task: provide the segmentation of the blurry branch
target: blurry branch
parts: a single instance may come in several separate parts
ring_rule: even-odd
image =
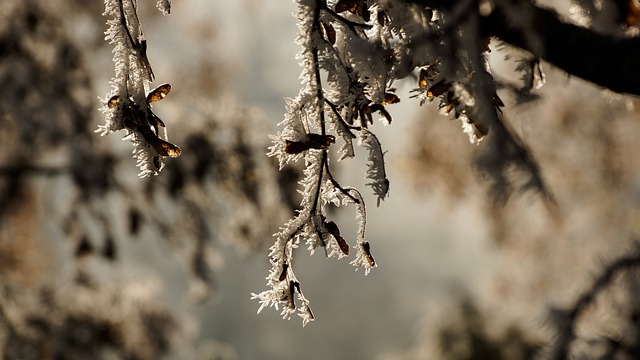
[[[515,46],[526,50],[571,74],[616,92],[640,95],[640,78],[628,75],[637,73],[637,68],[640,63],[640,37],[626,37],[602,34],[591,29],[564,22],[556,12],[535,5],[532,1],[526,0],[510,1],[503,0],[492,2],[494,9],[480,18],[480,26],[484,35],[496,37]],[[445,11],[453,8],[462,1],[415,0],[410,2],[418,3]],[[513,14],[527,14],[529,21],[519,21]]]
[[[71,170],[71,168],[67,166],[58,167],[44,166],[40,166],[28,164],[22,165],[12,165],[0,167],[0,176],[14,177],[19,176],[54,176],[69,173]]]
[[[579,336],[576,330],[578,322],[591,306],[595,304],[600,294],[604,293],[621,273],[633,269],[637,270],[640,265],[640,251],[636,250],[633,254],[621,257],[606,266],[602,274],[597,277],[589,289],[577,298],[574,304],[567,309],[553,309],[551,315],[551,319],[556,331],[556,338],[551,347],[550,359],[559,360],[570,358],[570,351],[573,343]],[[618,339],[608,339],[609,346],[609,358],[613,358],[617,352],[637,359],[640,355],[640,343],[638,338],[634,338],[632,343],[625,343],[625,337]],[[639,309],[632,309],[627,315],[628,319],[620,320],[620,322],[627,320],[634,328],[633,334],[637,334],[640,329],[640,324],[638,320],[640,316]],[[638,294],[630,294],[631,298]],[[620,335],[614,333],[614,338]]]
[[[124,308],[131,294],[102,294],[111,283],[98,281],[112,274],[126,241],[140,238],[165,240],[188,262],[194,293],[200,301],[213,291],[213,270],[217,264],[216,240],[226,240],[247,251],[256,251],[273,231],[271,225],[285,218],[279,196],[291,187],[292,172],[278,180],[274,165],[262,160],[265,147],[259,113],[234,99],[203,99],[200,90],[182,98],[193,117],[180,136],[191,156],[168,164],[165,176],[149,181],[129,178],[130,172],[121,171],[125,157],[111,141],[100,141],[91,131],[97,116],[87,58],[92,49],[82,48],[72,41],[55,10],[32,0],[22,2],[1,2],[0,15],[6,22],[0,21],[0,146],[0,345],[0,358],[5,358],[3,351],[29,351],[35,347],[77,342],[76,334],[87,334],[89,345],[101,344],[75,357],[73,348],[59,356],[39,353],[31,357],[14,353],[6,358],[20,359],[43,358],[102,358],[104,348],[131,346],[132,350],[118,358],[157,359],[169,345],[165,340],[172,336],[175,311],[158,312],[149,304],[138,310],[152,312],[139,319],[123,319],[121,323],[110,323],[119,316],[137,316],[133,306]],[[129,53],[118,57],[117,72],[124,90],[107,98],[102,104],[110,116],[147,146],[150,152],[165,148],[157,136],[163,122],[151,112],[149,104],[162,99],[169,91],[163,84],[151,92],[145,85],[150,75],[140,57],[143,50],[135,9],[135,0],[111,1],[113,35]],[[33,314],[29,305],[38,299],[37,289],[26,288],[7,277],[33,276],[16,265],[46,266],[20,254],[8,253],[4,247],[16,246],[35,250],[53,264],[60,255],[66,269],[70,268],[78,275],[66,289],[70,293],[54,298],[71,309]],[[67,297],[87,289],[94,291],[83,299],[95,305],[94,312],[79,314]],[[56,274],[35,279],[52,288],[68,284]],[[17,333],[11,325],[3,322],[2,312],[12,312],[26,333]],[[43,251],[40,245],[63,239],[65,244],[54,253]],[[118,304],[98,305],[100,300],[114,299]],[[197,74],[208,81],[214,74]],[[123,9],[127,14],[124,22],[118,14]],[[86,11],[98,12],[98,8],[88,5]],[[139,355],[154,348],[162,351]],[[145,335],[134,334],[142,326]],[[137,345],[133,338],[150,344]],[[75,20],[78,14],[73,12],[68,18]],[[5,350],[6,338],[12,343]],[[33,231],[23,237],[22,231]]]
[[[482,20],[482,27],[486,34],[495,36],[511,44],[524,49],[549,62],[571,74],[616,92],[640,95],[640,78],[628,75],[637,73],[637,68],[640,63],[640,38],[636,37],[630,38],[616,37],[611,35],[605,35],[583,27],[566,23],[559,19],[558,15],[552,11],[535,6],[528,2],[520,2],[517,8],[511,9],[500,7],[496,8],[491,14]],[[533,18],[533,26],[525,27],[508,19],[507,12],[516,10],[530,13]],[[540,41],[539,45],[533,44],[526,39],[532,35],[526,33],[533,33]]]

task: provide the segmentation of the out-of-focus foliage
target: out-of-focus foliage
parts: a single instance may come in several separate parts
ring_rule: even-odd
[[[637,340],[636,301],[638,272],[635,234],[640,231],[639,164],[636,154],[638,147],[638,101],[634,96],[616,94],[576,79],[568,79],[567,75],[547,64],[547,83],[542,89],[522,94],[519,79],[498,78],[498,93],[505,102],[504,114],[511,126],[528,144],[539,163],[548,185],[555,197],[556,205],[550,208],[540,199],[526,193],[513,197],[503,206],[495,207],[491,198],[483,197],[485,203],[474,216],[488,224],[503,266],[510,270],[495,274],[495,288],[474,295],[481,313],[492,320],[483,332],[497,341],[506,338],[508,330],[514,328],[536,341],[545,350],[531,358],[633,358],[637,356]],[[435,109],[427,109],[418,119],[406,150],[412,154],[402,166],[416,190],[426,198],[444,193],[450,206],[483,192],[468,161],[477,150],[465,146],[466,138],[456,135],[457,127],[437,116]],[[440,331],[435,330],[416,340],[416,346],[405,354],[418,358],[439,356],[427,351]],[[512,47],[492,41],[492,64],[496,69],[510,66],[502,59],[519,54]],[[626,26],[614,26],[610,30],[634,32]],[[451,358],[446,351],[439,358]]]
[[[219,262],[218,245],[221,240],[246,251],[261,250],[273,231],[271,224],[281,221],[290,210],[284,204],[293,202],[283,191],[293,181],[278,175],[276,165],[263,160],[266,142],[260,113],[214,87],[217,74],[207,67],[191,68],[194,89],[182,96],[179,88],[169,95],[190,116],[173,135],[188,155],[164,168],[163,177],[140,181],[128,170],[135,162],[120,142],[106,141],[93,132],[100,119],[95,87],[91,51],[98,52],[107,45],[71,32],[87,18],[102,22],[101,5],[43,4],[33,1],[7,1],[0,4],[0,145],[0,329],[0,357],[14,359],[73,358],[104,358],[157,359],[171,355],[184,336],[182,313],[171,311],[154,299],[155,291],[127,278],[118,280],[120,252],[133,239],[154,237],[159,245],[168,245],[167,261],[180,263],[191,275],[194,299],[205,300],[215,284],[214,268]],[[163,119],[170,125],[184,119]]]

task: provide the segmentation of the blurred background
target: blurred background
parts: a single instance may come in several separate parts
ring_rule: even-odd
[[[148,55],[158,83],[170,82],[172,91],[153,111],[168,125],[170,140],[183,148],[183,156],[169,161],[160,176],[139,180],[130,145],[118,132],[102,138],[92,132],[104,121],[98,97],[108,94],[113,73],[112,47],[104,41],[105,21],[102,2],[5,0],[0,5],[0,352],[7,359],[91,358],[174,359],[529,359],[548,342],[553,334],[549,321],[550,310],[568,307],[609,261],[634,249],[633,234],[640,232],[640,180],[638,99],[607,92],[544,64],[548,82],[524,104],[505,87],[500,92],[508,121],[530,147],[558,204],[551,208],[536,192],[514,194],[504,207],[495,208],[486,184],[474,171],[473,160],[478,147],[470,144],[457,123],[439,114],[435,104],[419,105],[419,100],[409,98],[415,80],[397,82],[400,103],[387,107],[394,120],[389,127],[377,122],[371,129],[379,137],[386,154],[390,196],[378,207],[366,188],[364,154],[333,165],[342,184],[360,187],[369,205],[367,234],[379,266],[366,277],[362,271],[354,272],[347,260],[325,259],[321,251],[312,256],[299,249],[297,271],[317,320],[302,329],[299,319],[285,321],[270,308],[257,315],[258,303],[249,296],[266,288],[267,254],[273,235],[297,206],[295,168],[282,171],[266,155],[267,133],[274,133],[285,112],[283,97],[295,97],[300,87],[293,3],[273,0],[220,2],[185,0],[174,3],[171,16],[163,16],[152,1],[139,1],[139,15],[148,44]],[[505,85],[520,81],[514,71],[519,52],[495,41],[492,45],[491,61],[496,79]],[[584,330],[590,337],[617,332],[616,314],[605,314],[606,320]],[[345,208],[336,213],[346,238],[355,236],[355,209]],[[620,310],[629,304],[626,292],[604,308]],[[549,3],[568,13],[567,3]]]

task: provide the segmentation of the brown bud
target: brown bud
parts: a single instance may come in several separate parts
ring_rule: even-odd
[[[158,101],[164,99],[171,89],[171,85],[167,83],[166,83],[157,87],[149,92],[146,99],[147,99],[147,103],[150,103]]]
[[[308,134],[308,143],[310,148],[317,149],[326,149],[331,145],[329,144],[335,143],[335,137],[331,135],[312,134]]]
[[[288,264],[283,262],[282,271],[278,279],[280,280],[278,281],[284,281],[286,278],[288,268]]]
[[[301,142],[286,140],[286,143],[284,151],[289,154],[298,154],[309,149],[309,145],[308,142]]]
[[[107,105],[108,107],[112,109],[117,107],[119,105],[120,99],[119,95],[114,95],[108,100]]]
[[[375,266],[375,261],[370,251],[370,246],[368,242],[363,242],[362,245],[362,247],[365,253],[366,258],[370,266]]]
[[[335,12],[340,13],[348,10],[350,12],[354,14],[356,14],[358,6],[361,1],[355,0],[339,0],[335,7]]]
[[[384,100],[379,104],[384,105],[394,104],[400,102],[400,98],[395,94],[391,93],[385,93],[384,98]]]
[[[339,246],[341,250],[345,255],[349,255],[350,248],[348,244],[340,234],[340,231],[337,225],[332,221],[329,222],[324,224],[327,231],[328,232],[334,237]]]
[[[435,84],[428,89],[427,94],[430,97],[436,97],[441,95],[450,90],[451,86],[451,84],[444,81],[445,80],[441,80]]]
[[[327,39],[331,45],[335,45],[336,41],[336,31],[335,29],[330,22],[326,21],[322,21],[322,29],[323,29]]]

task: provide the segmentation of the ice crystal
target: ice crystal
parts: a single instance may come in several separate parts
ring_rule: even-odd
[[[368,159],[367,178],[372,181],[366,184],[372,188],[374,193],[377,197],[377,205],[379,206],[381,200],[384,200],[388,193],[389,189],[389,181],[386,176],[384,161],[384,154],[382,151],[380,143],[375,135],[368,130],[362,129],[360,132],[359,142],[367,149],[369,153]]]

